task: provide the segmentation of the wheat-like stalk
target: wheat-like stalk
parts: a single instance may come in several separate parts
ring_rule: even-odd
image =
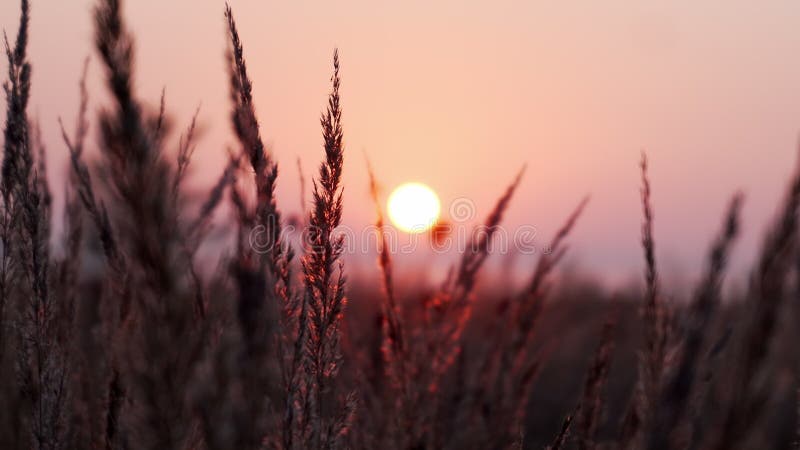
[[[456,268],[443,285],[443,289],[435,300],[434,312],[439,326],[436,348],[432,363],[433,377],[429,389],[436,392],[441,378],[461,351],[459,343],[462,333],[471,315],[472,309],[471,296],[480,270],[488,257],[493,236],[497,232],[503,216],[522,178],[525,168],[523,167],[499,199],[481,226],[473,230],[471,239]]]
[[[737,194],[732,199],[725,216],[722,229],[715,240],[709,253],[706,272],[701,283],[697,288],[691,308],[679,363],[675,373],[668,379],[660,393],[648,445],[651,450],[666,450],[671,448],[670,436],[685,411],[686,405],[699,370],[697,366],[703,346],[713,315],[719,304],[722,280],[732,246],[739,232],[740,212],[744,196]]]
[[[798,215],[800,211],[800,168],[790,181],[787,194],[780,208],[778,217],[768,232],[755,268],[748,298],[748,311],[750,315],[745,324],[734,368],[731,374],[730,398],[722,424],[711,439],[710,447],[719,450],[734,447],[754,424],[763,411],[765,393],[759,389],[755,379],[764,368],[776,330],[780,308],[786,296],[785,291],[796,250],[798,237]]]
[[[340,258],[343,248],[343,236],[334,236],[334,230],[340,224],[342,211],[341,179],[344,153],[341,117],[339,65],[338,51],[334,51],[333,63],[332,89],[328,99],[328,108],[321,118],[325,160],[320,166],[318,179],[314,179],[313,198],[313,208],[310,214],[306,253],[303,258],[305,294],[309,316],[308,357],[308,376],[312,381],[314,414],[311,421],[312,445],[318,448],[328,448],[348,429],[350,413],[339,414],[343,411],[351,411],[354,405],[349,397],[343,404],[341,399],[336,397],[333,384],[341,367],[340,332],[341,320],[345,304],[345,276]]]
[[[384,233],[384,219],[379,197],[378,187],[372,167],[367,158],[367,164],[369,179],[369,189],[376,215],[375,224],[376,231],[379,235],[378,240],[378,265],[381,272],[381,279],[385,297],[383,305],[382,327],[383,337],[383,351],[387,366],[393,368],[388,375],[394,379],[398,386],[404,386],[405,380],[405,347],[403,327],[399,309],[395,295],[393,269],[389,246]]]
[[[648,162],[646,154],[642,153],[640,164],[641,176],[641,201],[643,217],[641,232],[641,241],[645,262],[645,299],[642,311],[644,325],[643,348],[639,356],[638,378],[634,396],[627,410],[620,439],[624,448],[637,444],[642,435],[642,430],[648,428],[653,404],[657,396],[661,381],[661,373],[664,357],[666,336],[664,311],[659,295],[659,282],[656,264],[653,230],[654,218],[651,202],[651,187],[648,175]]]
[[[22,393],[22,399],[28,403],[30,414],[29,427],[32,447],[43,449],[54,448],[63,443],[67,364],[63,354],[56,320],[59,306],[51,291],[49,239],[50,233],[50,194],[47,188],[44,149],[37,125],[31,130],[27,110],[31,87],[31,66],[27,58],[28,31],[30,20],[30,3],[26,0],[22,0],[18,35],[12,49],[6,36],[5,47],[9,67],[8,80],[4,85],[7,101],[7,114],[4,132],[4,151],[0,188],[3,198],[4,217],[3,248],[5,258],[0,308],[4,306],[11,291],[9,284],[16,283],[23,300],[15,326],[18,335],[17,352],[18,383]],[[21,269],[20,278],[8,270]]]

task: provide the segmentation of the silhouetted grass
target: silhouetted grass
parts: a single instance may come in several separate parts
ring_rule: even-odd
[[[787,448],[797,441],[798,332],[783,321],[784,312],[796,312],[800,175],[795,174],[762,247],[747,291],[729,294],[723,287],[728,258],[740,228],[741,194],[734,195],[690,303],[667,301],[656,255],[654,207],[646,157],[641,161],[644,271],[643,292],[607,292],[558,270],[568,239],[589,199],[581,201],[531,267],[528,279],[518,291],[482,273],[505,212],[528,199],[514,199],[522,170],[502,193],[446,279],[433,287],[400,277],[385,236],[378,181],[368,163],[369,188],[376,210],[378,286],[363,286],[345,276],[342,220],[345,153],[339,53],[334,51],[332,85],[320,120],[324,147],[308,210],[300,165],[304,242],[296,250],[283,233],[287,226],[274,192],[279,180],[278,159],[263,143],[270,129],[259,122],[242,44],[231,7],[225,6],[233,145],[227,164],[206,194],[197,199],[184,191],[195,149],[199,108],[182,135],[173,135],[166,95],[162,94],[153,113],[135,89],[135,45],[118,0],[98,0],[94,10],[94,44],[109,102],[91,119],[85,68],[75,129],[70,135],[59,122],[70,165],[63,218],[52,218],[44,144],[28,110],[32,68],[27,56],[30,4],[22,0],[19,29],[13,43],[5,39],[8,64],[0,207],[0,449],[323,449],[346,448],[427,449],[575,448],[580,449],[720,449]],[[221,210],[229,241],[218,245],[218,270],[197,270],[205,261],[196,256]],[[62,255],[51,251],[51,229],[61,229]],[[89,162],[86,149],[96,144],[98,155]]]

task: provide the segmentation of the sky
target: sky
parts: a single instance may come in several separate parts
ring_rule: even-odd
[[[333,49],[340,49],[345,150],[345,223],[356,230],[375,219],[368,195],[364,151],[368,154],[386,196],[398,184],[408,181],[424,182],[440,194],[445,213],[456,199],[468,199],[478,220],[485,216],[521,167],[528,168],[503,222],[509,230],[532,226],[543,244],[585,195],[592,198],[570,241],[570,265],[617,283],[642,273],[638,161],[645,150],[651,165],[657,255],[665,277],[694,281],[729,198],[738,189],[746,194],[743,235],[735,254],[735,273],[744,277],[795,167],[800,120],[800,3],[792,1],[556,2],[530,1],[281,2],[270,0],[232,0],[247,59],[262,133],[281,168],[277,191],[280,208],[290,213],[300,211],[298,157],[309,179],[323,157],[319,120],[329,90]],[[234,141],[230,125],[225,60],[224,2],[206,0],[126,1],[125,14],[137,40],[137,93],[155,108],[163,87],[168,109],[179,129],[187,125],[198,106],[204,133],[196,151],[190,183],[199,189],[214,182]],[[91,1],[33,0],[30,53],[34,68],[31,112],[41,123],[53,172],[66,173],[66,150],[59,139],[58,116],[72,124],[78,105],[77,84],[84,58],[90,56],[90,87],[93,112],[104,104],[102,73],[92,48]],[[12,35],[17,31],[18,2],[0,1],[0,24]],[[531,260],[522,258],[520,270],[529,271]],[[64,178],[53,181],[57,197]]]

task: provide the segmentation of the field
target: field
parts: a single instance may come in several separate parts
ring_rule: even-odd
[[[729,255],[737,240],[744,195],[734,193],[708,251],[701,278],[687,299],[667,298],[656,258],[655,222],[647,156],[641,158],[641,234],[629,236],[642,247],[643,287],[611,292],[561,269],[571,235],[589,200],[578,203],[529,271],[522,289],[514,289],[483,270],[509,204],[523,200],[514,194],[525,169],[508,185],[440,283],[428,285],[398,276],[391,247],[380,234],[374,270],[378,284],[348,277],[342,225],[344,164],[360,164],[361,156],[344,147],[338,52],[333,53],[330,91],[320,119],[323,142],[317,175],[308,182],[312,200],[303,218],[291,220],[303,230],[301,243],[286,239],[287,218],[274,192],[285,175],[264,143],[245,55],[232,8],[226,6],[230,119],[237,146],[229,151],[227,164],[203,197],[190,194],[185,186],[198,136],[195,120],[184,130],[173,130],[166,103],[137,97],[134,43],[118,0],[98,0],[94,10],[94,64],[102,64],[109,104],[91,118],[86,77],[81,81],[78,122],[61,125],[63,146],[70,163],[63,218],[55,216],[41,132],[28,107],[36,63],[27,57],[30,5],[22,0],[18,34],[7,38],[6,122],[4,126],[0,221],[0,449],[506,449],[786,449],[800,446],[800,351],[797,347],[800,189],[800,170],[789,179],[743,290],[724,288]],[[376,176],[369,167],[377,230],[387,227]],[[214,266],[197,251],[212,238],[216,242]],[[88,145],[99,148],[98,158],[86,156]],[[97,144],[88,130],[98,129]]]

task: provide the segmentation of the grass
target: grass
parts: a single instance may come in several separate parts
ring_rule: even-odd
[[[339,54],[334,50],[330,93],[320,120],[323,144],[317,176],[311,180],[312,204],[303,203],[305,239],[300,248],[284,238],[284,217],[274,193],[280,173],[276,157],[264,146],[245,55],[232,9],[226,6],[231,125],[236,142],[218,179],[200,200],[183,192],[193,155],[197,114],[182,133],[172,131],[165,96],[153,114],[135,90],[135,45],[118,0],[98,0],[94,10],[94,43],[110,102],[91,119],[85,69],[79,88],[81,98],[74,132],[59,124],[71,166],[63,218],[52,218],[43,143],[28,111],[32,66],[27,56],[30,4],[22,0],[18,35],[5,43],[8,62],[0,211],[0,448],[71,449],[331,449],[340,448],[451,449],[474,448],[680,449],[789,448],[797,437],[798,337],[786,313],[796,313],[800,171],[789,181],[789,190],[766,237],[743,302],[725,295],[724,280],[727,262],[739,232],[743,195],[734,195],[709,253],[704,273],[689,303],[671,302],[663,297],[653,234],[655,219],[647,159],[642,156],[642,244],[645,271],[643,292],[610,294],[556,274],[570,235],[588,202],[581,201],[534,265],[522,290],[478,286],[494,235],[512,203],[524,169],[509,183],[442,285],[404,289],[384,235],[379,239],[376,269],[380,286],[365,288],[347,277],[340,227],[344,202],[342,171],[346,162]],[[218,271],[199,270],[198,246],[207,241],[216,210],[229,211],[230,246],[222,249]],[[385,227],[378,180],[367,162],[378,231]],[[51,230],[58,219],[62,224],[63,257],[50,253]],[[98,159],[85,160],[91,122],[98,128]],[[173,139],[179,151],[166,151]]]

